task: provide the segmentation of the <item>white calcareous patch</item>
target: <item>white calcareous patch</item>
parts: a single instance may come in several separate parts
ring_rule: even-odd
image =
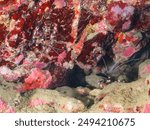
[[[7,66],[1,66],[0,69],[0,74],[2,75],[11,74],[12,73],[12,69],[11,71]]]

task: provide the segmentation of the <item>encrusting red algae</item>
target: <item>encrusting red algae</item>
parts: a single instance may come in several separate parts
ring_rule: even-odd
[[[149,0],[0,0],[0,75],[4,80],[14,82],[21,82],[16,88],[19,92],[24,92],[38,88],[53,88],[65,85],[67,84],[67,78],[77,65],[82,70],[91,72],[95,67],[101,73],[109,77],[116,77],[120,75],[120,73],[124,73],[131,72],[121,67],[125,65],[132,67],[139,64],[150,57],[150,4]],[[1,107],[6,106],[2,100]],[[146,113],[147,112],[148,104],[145,108]],[[150,71],[149,66],[147,66],[147,71]]]

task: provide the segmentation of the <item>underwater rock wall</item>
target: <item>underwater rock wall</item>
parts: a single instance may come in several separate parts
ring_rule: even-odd
[[[53,89],[67,85],[71,87],[86,86],[93,90],[93,83],[97,89],[102,89],[106,86],[115,81],[124,82],[130,82],[138,79],[150,73],[150,68],[148,63],[141,65],[145,60],[150,58],[150,0],[1,0],[0,3],[0,76],[4,82],[9,82],[15,84],[13,87],[19,93],[25,93],[30,90],[38,89]],[[0,98],[1,106],[3,110],[1,111],[5,111],[4,107],[12,112],[14,109],[9,108],[3,99]],[[87,101],[92,99],[86,98]],[[96,79],[92,77],[95,75]],[[1,82],[1,83],[3,87],[3,82]]]
[[[100,72],[105,73],[111,73],[114,71],[127,61],[137,52],[145,47],[149,42],[149,34],[150,22],[149,11],[150,5],[149,0],[135,0],[131,1],[117,0],[91,0],[93,1],[85,0],[36,0],[38,1],[30,0],[8,0],[10,1],[2,0],[0,8],[0,50],[1,48],[0,57],[0,73],[3,78],[8,81],[17,81],[21,79],[24,84],[23,88],[28,90],[35,88],[41,88],[40,86],[42,78],[35,77],[39,80],[34,79],[40,84],[30,87],[25,82],[31,78],[30,84],[32,84],[32,76],[34,70],[44,73],[48,73],[50,79],[52,76],[52,80],[48,83],[47,87],[55,87],[55,82],[58,86],[58,80],[64,80],[60,78],[76,65],[85,70],[91,70],[96,67],[98,67]],[[149,55],[148,54],[142,59],[146,59]],[[106,63],[108,58],[111,63]]]

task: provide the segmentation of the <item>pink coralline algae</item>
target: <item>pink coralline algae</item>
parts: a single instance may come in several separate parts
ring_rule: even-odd
[[[114,105],[108,104],[103,104],[105,105],[100,105],[99,108],[103,110],[101,111],[104,111],[106,113],[119,113],[123,112],[123,107],[119,104]]]
[[[16,111],[14,109],[10,107],[7,103],[0,98],[0,113],[4,112],[5,113],[14,113]]]
[[[144,109],[144,113],[150,113],[150,104],[145,104]]]
[[[20,90],[20,91],[24,91],[33,89],[38,88],[48,88],[52,81],[52,77],[49,71],[46,70],[34,69],[32,71],[31,69],[31,74],[26,78],[25,79],[24,84]]]
[[[108,5],[108,13],[106,15],[106,19],[107,19],[109,24],[111,24],[114,28],[118,26],[117,24],[116,23],[120,24],[119,26],[121,26],[122,23],[123,25],[127,23],[125,22],[131,23],[130,20],[131,22],[131,18],[134,13],[135,8],[133,6],[129,5],[126,3],[124,3],[120,1],[121,2],[113,2]],[[124,28],[128,28],[130,27],[126,27]],[[129,26],[131,25],[129,24],[128,24]],[[121,22],[121,24],[120,23],[118,22]]]
[[[143,56],[136,55],[143,49],[150,48],[149,46],[150,40],[149,41],[150,18],[149,14],[150,6],[149,0],[133,0],[129,1],[121,0],[111,0],[109,1],[99,0],[33,0],[35,1],[28,0],[1,0],[0,4],[0,74],[6,81],[21,81],[23,85],[21,86],[20,90],[23,91],[39,88],[52,88],[57,86],[61,82],[65,83],[64,77],[76,66],[78,66],[82,69],[91,70],[95,67],[100,67],[100,70],[107,70],[103,73],[112,72],[115,65],[129,63],[135,59],[139,59]],[[107,65],[107,59],[111,59],[111,65],[114,64],[114,66],[108,70]],[[148,58],[148,54],[144,57],[144,59]],[[19,71],[23,69],[23,73]],[[147,54],[150,49],[147,49]]]
[[[39,105],[42,105],[47,104],[49,103],[39,98],[36,99],[34,99],[30,101],[28,105],[30,106],[28,107],[35,107]]]

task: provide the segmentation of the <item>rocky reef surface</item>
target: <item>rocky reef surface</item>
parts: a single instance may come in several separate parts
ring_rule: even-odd
[[[0,112],[150,112],[150,12],[150,0],[0,0]]]
[[[0,82],[0,112],[8,112],[12,113],[16,112],[27,113],[38,112],[42,113],[46,112],[51,113],[72,112],[76,113],[79,112],[94,113],[92,112],[113,113],[150,113],[150,74],[147,70],[147,75],[144,70],[150,65],[150,60],[146,60],[146,61],[140,64],[139,72],[139,76],[138,80],[132,82],[128,82],[128,83],[116,81],[108,84],[103,87],[99,84],[103,77],[92,74],[86,76],[87,85],[85,86],[72,87],[68,86],[57,87],[56,89],[48,89],[40,88],[28,91],[21,93],[15,90],[17,83],[7,82],[1,79]],[[121,79],[126,80],[123,75]],[[144,71],[144,76],[143,74]]]

